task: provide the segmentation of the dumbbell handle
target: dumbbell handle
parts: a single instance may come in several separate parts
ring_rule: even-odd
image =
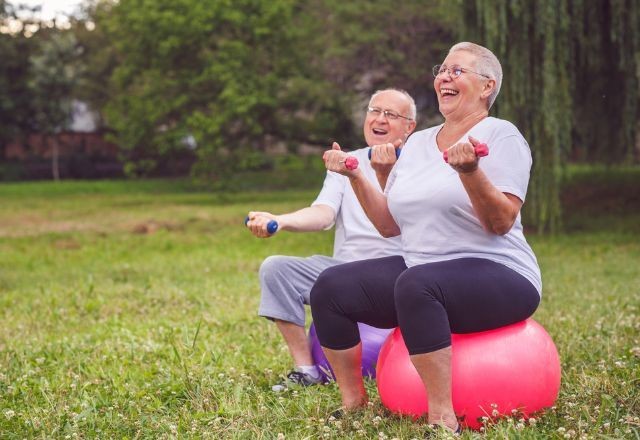
[[[397,149],[395,150],[396,154],[396,159],[398,159],[400,155],[401,151],[401,149]],[[369,160],[371,160],[372,154],[372,150],[370,147],[368,150],[368,156]]]
[[[359,164],[357,158],[354,156],[348,156],[343,162],[348,170],[354,170],[358,168]],[[400,154],[400,150],[396,148],[396,158],[398,158]],[[369,161],[371,158],[371,147],[368,151],[368,155]]]
[[[486,143],[479,143],[474,147],[475,153],[477,157],[483,157],[488,155],[489,151]],[[444,161],[448,163],[448,150],[443,151],[443,157]]]
[[[271,235],[275,233],[278,229],[278,224],[276,220],[270,220],[267,225],[267,232]],[[246,226],[249,220],[249,219],[248,215],[245,219],[245,226]]]

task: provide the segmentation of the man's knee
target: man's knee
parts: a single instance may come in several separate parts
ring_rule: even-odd
[[[259,276],[261,280],[266,281],[278,278],[286,274],[289,269],[292,259],[291,257],[286,256],[274,255],[266,258],[262,263],[259,270]]]

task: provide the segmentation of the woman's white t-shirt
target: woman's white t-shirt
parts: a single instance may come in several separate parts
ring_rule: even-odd
[[[527,278],[541,294],[542,287],[540,272],[535,255],[525,239],[519,213],[511,230],[506,235],[498,235],[486,232],[475,213],[457,172],[445,162],[436,142],[436,136],[443,125],[439,125],[413,134],[408,140],[388,179],[386,191],[389,209],[401,231],[403,256],[408,267],[426,263],[462,258],[482,258],[501,263]],[[488,145],[489,155],[479,160],[479,166],[494,186],[502,192],[513,194],[524,202],[532,163],[531,153],[527,142],[514,125],[504,120],[488,117],[477,124],[458,141],[467,141],[469,135]]]

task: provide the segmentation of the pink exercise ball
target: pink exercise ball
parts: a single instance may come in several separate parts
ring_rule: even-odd
[[[383,329],[370,326],[362,323],[358,323],[359,332],[362,345],[362,358],[361,365],[363,377],[376,378],[376,366],[380,350],[383,344],[393,329]],[[313,360],[319,369],[324,379],[329,380],[334,379],[334,373],[326,357],[318,340],[314,324],[312,323],[309,330],[309,340]]]
[[[500,416],[511,415],[514,409],[518,411],[519,417],[527,418],[533,413],[553,405],[559,393],[561,374],[560,362],[557,350],[551,338],[542,326],[530,318],[518,323],[492,330],[476,333],[452,335],[452,396],[454,410],[465,426],[478,430],[482,425],[482,417],[494,419]],[[411,361],[400,330],[396,328],[380,350],[377,367],[377,385],[382,403],[393,412],[418,417],[428,413],[427,396],[423,383]]]

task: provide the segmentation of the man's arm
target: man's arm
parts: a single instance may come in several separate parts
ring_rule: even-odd
[[[335,221],[336,214],[333,209],[329,205],[318,204],[293,212],[280,215],[275,215],[268,212],[249,212],[247,226],[256,237],[262,238],[266,238],[272,235],[267,232],[267,226],[270,220],[275,220],[278,224],[278,230],[284,230],[292,232],[312,232],[325,230],[332,226]]]
[[[307,207],[291,213],[280,215],[275,218],[281,229],[293,232],[312,232],[325,230],[331,227],[335,223],[336,214],[332,208],[327,205],[320,204]]]

